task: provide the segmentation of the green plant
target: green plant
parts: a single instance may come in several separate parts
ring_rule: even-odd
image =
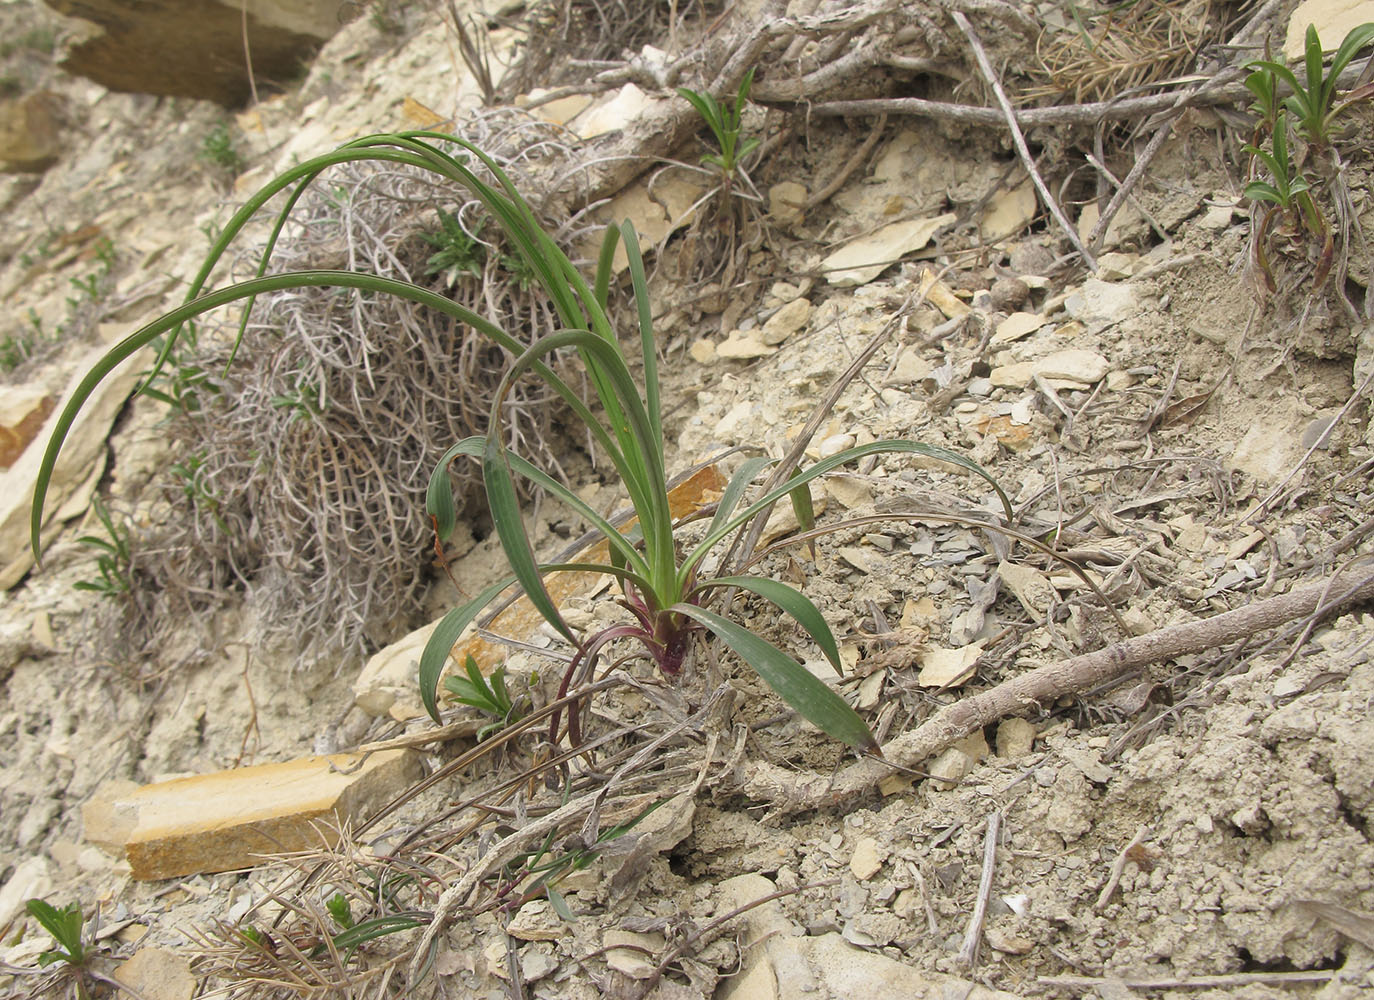
[[[504,664],[493,670],[489,681],[483,675],[473,656],[467,655],[464,667],[467,677],[453,676],[447,678],[445,686],[456,702],[470,706],[495,717],[495,721],[484,726],[476,733],[479,741],[520,718],[506,685]]]
[[[41,898],[32,898],[26,901],[26,909],[53,939],[58,947],[42,952],[37,959],[41,969],[62,962],[64,973],[73,979],[77,996],[84,1000],[89,995],[86,985],[87,966],[93,953],[85,941],[83,913],[79,904],[73,903],[60,910]]]
[[[1334,121],[1351,105],[1368,94],[1370,88],[1362,88],[1337,104],[1336,89],[1339,76],[1361,49],[1374,40],[1374,22],[1355,27],[1348,33],[1334,55],[1329,69],[1323,70],[1323,49],[1316,28],[1309,24],[1305,35],[1304,58],[1306,85],[1283,63],[1272,60],[1260,60],[1249,63],[1247,67],[1257,70],[1246,79],[1245,84],[1256,96],[1262,123],[1273,123],[1276,119],[1277,82],[1281,80],[1293,91],[1281,104],[1296,118],[1298,134],[1318,149],[1330,145]]]
[[[125,525],[115,523],[108,510],[97,496],[92,499],[92,508],[106,531],[107,538],[90,535],[78,537],[78,543],[98,549],[97,564],[100,576],[96,579],[78,581],[72,585],[75,589],[99,593],[111,599],[127,594],[132,590],[131,571],[131,552],[128,529]]]
[[[688,100],[711,129],[719,148],[720,153],[708,153],[701,157],[702,162],[716,166],[727,179],[734,177],[741,161],[759,146],[761,140],[756,137],[740,138],[742,114],[751,88],[755,70],[751,68],[742,79],[733,104],[722,104],[708,93],[702,93],[684,87],[678,88],[678,94]]]
[[[480,278],[486,257],[485,248],[477,238],[466,231],[455,214],[447,213],[440,209],[438,213],[439,231],[434,233],[422,233],[421,238],[435,250],[426,263],[425,273],[429,275],[442,274],[451,288],[464,274]]]
[[[205,162],[229,172],[237,172],[243,165],[243,160],[234,145],[227,123],[220,122],[206,135],[202,143],[200,158]]]
[[[426,709],[437,719],[436,690],[450,651],[462,631],[504,590],[518,584],[541,615],[576,650],[562,687],[593,668],[606,645],[620,638],[637,642],[667,677],[679,674],[697,635],[716,635],[801,715],[830,735],[862,751],[877,753],[877,743],[861,718],[839,695],[788,654],[711,607],[724,593],[743,590],[775,605],[801,625],[839,673],[838,644],[817,607],[798,590],[766,577],[707,571],[707,558],[736,532],[817,478],[846,463],[882,453],[915,453],[963,467],[993,484],[1010,519],[1010,503],[983,468],[956,453],[912,440],[881,441],[853,448],[805,468],[740,509],[744,491],[770,462],[761,458],[746,460],[727,485],[703,539],[682,554],[669,504],[656,343],[643,263],[631,224],[609,226],[590,283],[553,241],[499,165],[471,142],[441,133],[410,132],[364,138],[287,170],[264,187],[229,222],[190,287],[185,304],[148,324],[111,349],[78,384],[56,422],[37,478],[31,522],[32,546],[38,554],[48,485],[65,437],[95,386],[126,357],[164,336],[154,375],[169,358],[182,324],[230,302],[247,300],[240,328],[241,339],[255,296],[276,290],[325,286],[399,297],[436,309],[482,334],[515,358],[493,397],[486,434],[468,437],[448,450],[431,480],[426,506],[442,539],[453,530],[457,511],[444,469],[460,455],[480,460],[489,509],[512,574],[442,618],[421,657],[421,693]],[[508,244],[537,277],[563,329],[527,345],[489,319],[422,286],[376,275],[322,269],[267,275],[270,255],[294,204],[309,184],[331,165],[368,159],[410,164],[466,187],[498,223]],[[503,402],[517,379],[531,372],[566,404],[613,464],[638,518],[638,534],[629,538],[565,486],[508,448],[503,430]],[[603,536],[611,549],[608,564],[539,564],[521,518],[515,480],[517,475],[561,497]],[[544,585],[545,573],[584,569],[611,574],[621,583],[621,602],[636,619],[580,640],[566,623]],[[210,274],[234,237],[269,199],[290,187],[291,194],[268,239],[256,279],[205,292]],[[613,256],[624,240],[638,322],[637,351],[643,386],[637,384],[608,313]],[[576,351],[601,409],[601,417],[551,365],[551,354]],[[576,713],[570,713],[569,733],[575,745],[579,738]],[[440,143],[456,145],[463,152],[451,155]],[[554,715],[550,728],[557,736],[560,718]]]

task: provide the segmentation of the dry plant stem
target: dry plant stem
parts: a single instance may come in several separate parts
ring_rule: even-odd
[[[1021,128],[1058,125],[1091,126],[1103,121],[1136,119],[1173,108],[1178,98],[1176,91],[1120,100],[1015,110],[1012,117]],[[1006,115],[998,109],[915,98],[878,98],[822,102],[809,106],[812,115],[849,117],[860,115],[875,115],[882,112],[949,119],[972,124],[995,126],[1008,124]],[[1185,106],[1194,107],[1228,104],[1245,99],[1249,92],[1239,85],[1193,95]]]
[[[1037,982],[1043,985],[1091,990],[1101,985],[1116,984],[1128,988],[1148,990],[1221,988],[1238,987],[1252,984],[1289,985],[1328,982],[1334,979],[1337,973],[1332,970],[1313,970],[1300,972],[1241,973],[1175,978],[1106,978],[1075,976],[1038,977]]]
[[[848,368],[834,381],[818,404],[786,455],[775,467],[763,487],[764,492],[774,489],[788,479],[800,460],[810,442],[848,386],[896,331],[905,317],[926,301],[926,292],[912,292],[892,317],[861,351]],[[765,529],[769,511],[763,511],[753,522],[741,548],[733,546],[721,562],[727,565],[738,550],[741,565],[751,558]],[[948,265],[936,275],[938,281],[953,265]]]
[[[1090,270],[1096,270],[1096,259],[1080,239],[1075,228],[1049,190],[1040,174],[1016,119],[1016,115],[976,32],[961,11],[953,10],[950,15],[969,42],[981,72],[992,89],[1008,125],[1019,156],[1044,204],[1079,253]]]
[[[843,186],[853,172],[863,164],[885,130],[888,117],[885,113],[878,116],[877,121],[872,124],[870,133],[852,157],[847,161],[834,178],[805,201],[804,210],[810,210],[825,202]]]
[[[1095,913],[1100,913],[1105,909],[1120,883],[1126,865],[1130,859],[1129,853],[1152,835],[1152,830],[1147,825],[1142,825],[1131,840],[1118,854],[1114,861],[1109,878],[1093,907]]]
[[[902,767],[913,767],[976,730],[1034,705],[1086,690],[1146,665],[1230,643],[1295,620],[1374,598],[1374,562],[1345,568],[1324,581],[1206,619],[1169,626],[1146,635],[1127,639],[1097,651],[1039,667],[1003,684],[943,708],[921,726],[881,747],[884,757]],[[773,802],[778,812],[793,813],[822,808],[867,793],[892,771],[881,761],[866,757],[836,774],[801,774],[761,761],[748,767],[740,790],[754,799]]]
[[[980,880],[975,906],[957,959],[959,964],[971,969],[975,964],[991,894],[1002,815],[999,811],[988,815]]]
[[[1203,89],[1212,89],[1231,81],[1231,77],[1242,75],[1244,70],[1233,68],[1227,70],[1218,78],[1201,87],[1195,87],[1178,95],[1175,105],[1169,110],[1167,118],[1157,129],[1117,190],[1088,237],[1088,245],[1095,250],[1099,249],[1112,220],[1130,195],[1172,132],[1174,122],[1186,107],[1190,99]]]

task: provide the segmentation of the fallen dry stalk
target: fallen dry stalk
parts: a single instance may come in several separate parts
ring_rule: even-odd
[[[1206,619],[1169,626],[1143,636],[1134,637],[1087,654],[1043,666],[944,708],[919,727],[894,739],[882,748],[887,761],[910,769],[978,729],[1037,704],[1045,703],[1101,685],[1140,667],[1234,642],[1304,617],[1329,614],[1342,607],[1374,598],[1374,563],[1366,560],[1322,581]],[[793,813],[823,808],[869,792],[893,770],[882,761],[867,757],[834,774],[802,774],[762,761],[749,764],[740,790],[753,799],[772,802],[777,812]]]

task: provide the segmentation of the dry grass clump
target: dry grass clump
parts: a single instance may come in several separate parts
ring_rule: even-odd
[[[1109,99],[1131,90],[1173,78],[1194,68],[1200,49],[1220,41],[1235,22],[1241,5],[1227,0],[1167,0],[1163,2],[1137,2],[1070,5],[1067,26],[1045,29],[1036,43],[1042,81],[1023,92],[1025,98],[1070,96],[1078,103]]]
[[[457,439],[484,430],[493,391],[510,360],[489,339],[399,298],[340,289],[310,288],[277,293],[258,300],[242,343],[228,371],[233,330],[202,337],[189,367],[204,370],[214,390],[199,393],[200,406],[176,410],[166,429],[178,461],[164,491],[173,513],[142,542],[140,560],[165,590],[199,605],[236,584],[247,588],[270,631],[298,639],[309,660],[359,657],[412,625],[432,573],[433,535],[422,504],[428,477],[443,451]],[[428,284],[531,341],[556,329],[552,310],[512,263],[493,226],[482,228],[472,207],[407,166],[347,165],[321,177],[297,205],[270,269],[343,268]],[[518,385],[505,402],[511,446],[558,475],[557,413],[545,389],[533,381]],[[504,112],[479,121],[480,140],[517,178],[551,136],[545,128]],[[474,468],[455,469],[457,497],[475,499],[481,486]],[[558,242],[570,246],[578,234],[543,222]],[[257,267],[256,257],[238,261],[239,272]]]

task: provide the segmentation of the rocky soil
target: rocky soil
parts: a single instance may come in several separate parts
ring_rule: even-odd
[[[172,463],[157,401],[125,398],[126,382],[67,488],[64,516],[38,569],[26,566],[27,502],[0,545],[13,578],[0,611],[0,962],[28,968],[50,943],[22,909],[30,896],[101,912],[103,963],[148,997],[313,995],[778,997],[1134,995],[1347,998],[1374,988],[1374,606],[1369,602],[1137,666],[1112,681],[1025,704],[873,783],[850,780],[860,767],[721,651],[701,650],[681,688],[640,673],[594,706],[598,727],[637,726],[664,739],[634,788],[605,803],[618,822],[661,800],[660,811],[560,884],[567,922],[548,899],[451,909],[423,983],[410,962],[421,928],[369,942],[330,989],[277,979],[303,941],[282,930],[269,963],[229,927],[311,927],[332,890],[372,864],[434,879],[413,903],[426,919],[445,906],[440,890],[517,842],[521,825],[562,803],[537,781],[472,837],[435,817],[531,764],[536,747],[520,746],[451,774],[472,736],[424,749],[423,765],[444,778],[345,847],[242,871],[145,882],[83,826],[83,808],[113,788],[356,747],[418,728],[413,650],[362,663],[317,662],[272,631],[251,591],[133,637],[109,602],[72,584],[95,577],[93,498],[146,523],[159,473]],[[1038,667],[1335,579],[1331,599],[1366,574],[1374,551],[1367,233],[1374,227],[1369,103],[1354,111],[1346,155],[1357,252],[1342,283],[1259,294],[1244,187],[1250,128],[1204,108],[1180,116],[1089,272],[1036,200],[1005,130],[897,114],[883,122],[814,118],[775,101],[746,121],[778,140],[753,167],[752,242],[727,288],[692,283],[710,235],[688,225],[676,235],[642,177],[602,213],[630,214],[658,246],[651,263],[677,470],[744,444],[782,456],[836,378],[875,336],[887,338],[821,421],[811,458],[884,437],[914,438],[969,454],[1006,487],[1023,532],[1056,545],[1115,605],[1115,618],[1064,562],[954,519],[999,510],[987,485],[941,464],[883,455],[812,490],[829,535],[772,549],[761,569],[804,588],[842,640],[843,692],[887,744],[947,707]],[[178,301],[219,224],[277,170],[355,137],[470,115],[481,98],[444,10],[389,4],[342,27],[300,79],[237,114],[208,103],[114,93],[56,70],[42,51],[11,51],[22,86],[61,98],[60,155],[44,173],[0,175],[0,334],[26,345],[4,384],[6,399],[53,397],[106,346]],[[477,514],[452,568],[470,594],[502,570]],[[594,508],[610,509],[620,495],[610,471],[574,445],[565,469]],[[1046,175],[1065,178],[1092,141],[1047,130],[1035,147]],[[744,602],[743,620],[809,663],[820,655],[773,614]],[[582,526],[548,501],[533,519],[541,551],[559,550]],[[536,700],[549,696],[549,659],[525,649],[508,666]],[[691,206],[701,176],[679,169],[654,181],[659,201]],[[615,606],[591,593],[568,602],[581,628],[614,619]],[[43,8],[17,1],[0,7],[6,25],[57,25]],[[1119,179],[1154,132],[1107,149]],[[1088,196],[1064,201],[1085,237],[1099,208]],[[12,996],[67,986],[14,970]],[[574,855],[587,828],[580,812],[556,846]],[[434,618],[458,598],[443,580],[427,597]],[[958,99],[977,100],[977,64],[966,58]],[[206,155],[220,129],[238,159]],[[695,137],[673,151],[685,163],[707,148]],[[320,861],[333,865],[317,886],[299,876]],[[516,33],[493,29],[498,59]],[[1281,44],[1289,10],[1269,30]]]

